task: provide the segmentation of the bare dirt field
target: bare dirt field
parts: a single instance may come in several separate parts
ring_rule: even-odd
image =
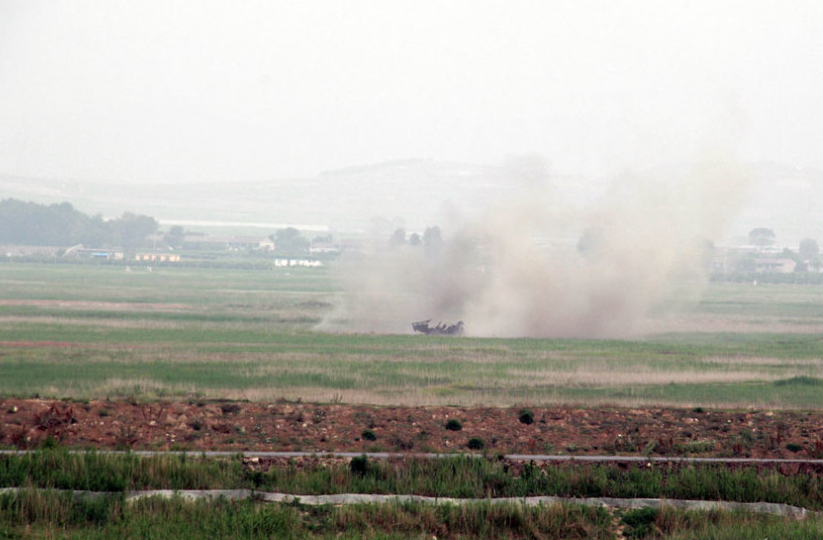
[[[36,448],[51,438],[68,447],[104,449],[188,450],[329,451],[452,452],[468,451],[468,440],[482,438],[485,452],[498,453],[673,455],[772,458],[823,458],[823,412],[728,411],[674,408],[585,408],[565,407],[531,408],[533,423],[522,423],[520,408],[389,407],[334,404],[219,402],[165,402],[139,403],[104,401],[78,402],[5,398],[0,404],[0,446],[11,448]],[[461,430],[446,429],[448,420],[458,420]]]

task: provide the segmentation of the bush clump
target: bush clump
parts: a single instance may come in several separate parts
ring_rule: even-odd
[[[473,450],[481,450],[485,447],[485,443],[482,438],[474,437],[468,440],[467,447]]]
[[[462,430],[462,425],[460,421],[456,419],[450,419],[446,422],[445,427],[446,430],[454,431],[458,431]]]
[[[366,429],[368,430],[364,430],[361,434],[361,438],[368,441],[375,441],[376,437],[375,433],[371,430]]]
[[[531,410],[527,409],[521,409],[519,413],[519,421],[524,424],[529,425],[534,422],[534,414]]]
[[[368,473],[370,466],[367,455],[363,454],[363,455],[352,458],[350,462],[350,469],[351,473],[357,476],[364,476]]]
[[[632,509],[627,511],[622,517],[622,521],[625,527],[624,534],[629,538],[644,538],[654,533],[656,522],[660,513],[659,509],[648,507],[646,508]]]

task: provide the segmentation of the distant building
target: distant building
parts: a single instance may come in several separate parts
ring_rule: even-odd
[[[110,249],[98,248],[89,248],[85,247],[81,244],[79,244],[68,248],[67,248],[63,254],[64,257],[72,257],[102,260],[124,260],[124,252]]]
[[[317,260],[303,259],[296,259],[278,258],[274,260],[274,267],[322,267],[323,263]]]
[[[268,237],[262,236],[222,236],[200,235],[186,235],[184,242],[184,246],[191,246],[203,249],[222,249],[231,251],[248,250],[273,251],[275,247],[275,243]]]
[[[786,258],[759,258],[755,260],[755,272],[760,273],[794,273],[797,264],[794,260]]]
[[[180,255],[172,253],[137,253],[135,256],[135,261],[142,262],[180,262],[181,259]]]
[[[55,257],[60,255],[63,249],[58,246],[39,246],[17,245],[2,245],[0,248],[0,253],[9,258],[18,257],[29,257],[33,256],[42,257]]]
[[[340,245],[335,243],[325,242],[313,242],[308,251],[312,254],[339,254],[342,250]]]

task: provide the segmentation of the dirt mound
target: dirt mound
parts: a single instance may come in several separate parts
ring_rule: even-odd
[[[50,437],[69,447],[155,449],[306,451],[388,451],[441,452],[468,451],[470,439],[481,439],[483,450],[494,453],[675,455],[774,458],[823,458],[823,412],[718,411],[714,410],[663,408],[642,409],[558,407],[532,408],[529,415],[517,408],[385,407],[334,404],[217,402],[213,401],[136,403],[103,401],[77,402],[42,400],[3,399],[0,405],[0,446],[35,449]]]

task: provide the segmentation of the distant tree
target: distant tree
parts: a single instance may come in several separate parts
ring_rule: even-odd
[[[441,229],[437,226],[433,226],[425,229],[423,237],[423,244],[428,247],[434,247],[439,246],[442,242]]]
[[[752,273],[756,271],[756,266],[755,255],[751,253],[747,253],[735,261],[734,267],[734,271],[740,273]]]
[[[182,247],[186,234],[185,230],[182,226],[176,225],[171,227],[164,237],[164,241],[171,247],[175,249],[178,249]]]
[[[710,272],[712,269],[713,258],[715,257],[716,249],[714,242],[707,238],[700,238],[698,242],[701,266],[705,271]]]
[[[768,228],[755,228],[750,231],[748,235],[749,243],[761,247],[773,245],[775,241],[775,234],[773,230]]]
[[[800,261],[807,270],[812,269],[819,273],[821,267],[821,261],[819,245],[816,240],[809,238],[805,238],[800,241],[798,252]]]
[[[122,247],[124,251],[130,252],[141,246],[146,240],[147,236],[157,231],[159,224],[154,218],[143,215],[137,215],[126,211],[120,218],[109,222],[112,230],[119,239]]]
[[[422,244],[422,240],[421,236],[417,233],[413,233],[409,238],[409,244],[413,246],[419,246]]]
[[[276,253],[291,255],[301,255],[309,252],[310,245],[310,241],[303,236],[298,229],[291,227],[277,231],[274,236],[275,248]]]
[[[427,227],[424,232],[423,237],[423,244],[425,252],[428,256],[437,255],[441,250],[443,242],[440,229],[437,225],[432,227]]]
[[[397,228],[392,234],[390,238],[390,245],[393,247],[403,246],[406,242],[406,231],[402,228]]]
[[[781,257],[786,259],[790,259],[796,262],[799,262],[800,258],[799,260],[798,254],[793,251],[789,248],[784,248],[781,253]]]
[[[801,260],[806,261],[812,260],[818,257],[820,252],[819,246],[816,240],[809,238],[805,238],[800,241],[798,252]]]
[[[0,200],[0,242],[18,244],[67,246],[82,244],[92,247],[116,247],[127,243],[136,244],[157,229],[157,223],[153,218],[125,213],[123,218],[106,221],[99,214],[91,217],[77,210],[68,202],[46,205],[12,199]]]

